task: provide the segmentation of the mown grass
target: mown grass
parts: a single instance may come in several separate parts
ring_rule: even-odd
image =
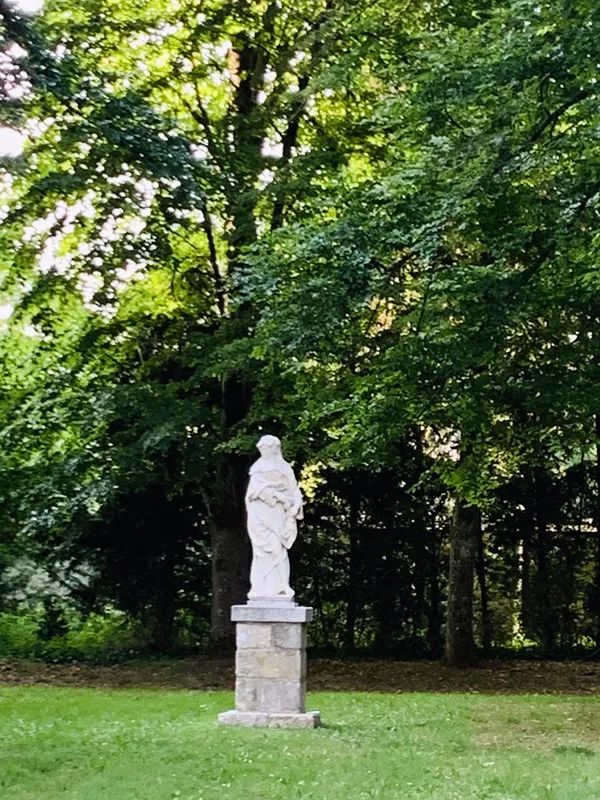
[[[0,688],[0,799],[13,800],[247,800],[394,798],[415,800],[600,800],[600,698],[413,694],[313,693],[309,707],[319,708],[326,726],[314,731],[254,730],[218,727],[216,714],[232,706],[232,693],[225,692],[59,688],[37,687]]]

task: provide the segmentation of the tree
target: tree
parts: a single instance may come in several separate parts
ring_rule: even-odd
[[[5,61],[3,120],[30,135],[24,156],[5,163],[2,292],[13,310],[1,346],[10,376],[2,403],[2,471],[10,490],[1,507],[13,550],[31,546],[48,564],[59,554],[95,565],[97,579],[87,604],[109,598],[150,621],[156,643],[168,647],[178,613],[207,613],[192,585],[212,587],[212,637],[215,647],[230,641],[229,606],[245,595],[247,546],[243,522],[243,492],[248,461],[259,430],[281,434],[320,511],[300,560],[300,579],[321,612],[323,641],[348,647],[438,647],[447,549],[450,553],[446,653],[452,663],[472,662],[475,650],[474,607],[490,621],[500,584],[518,573],[527,578],[526,605],[560,574],[563,588],[579,562],[556,527],[573,523],[572,496],[588,499],[597,437],[597,194],[597,10],[591,2],[538,3],[434,3],[426,7],[328,2],[281,7],[269,2],[178,4],[155,0],[141,9],[130,2],[98,4],[55,0],[37,19],[26,19],[2,3]],[[560,634],[547,623],[559,601],[546,593],[548,608],[527,628],[551,646]],[[556,480],[564,490],[564,503],[545,519],[542,499]],[[537,482],[540,498],[521,515],[514,497]],[[496,576],[485,560],[491,546],[499,549],[505,572]],[[347,615],[339,625],[326,618],[332,608]],[[552,551],[551,541],[565,543],[563,561]],[[586,477],[569,484],[580,460]],[[520,536],[510,533],[509,509]]]
[[[67,307],[83,320],[80,339],[69,327],[73,371],[79,371],[82,356],[95,365],[93,382],[82,381],[83,393],[101,392],[105,411],[90,446],[98,451],[115,444],[113,433],[122,426],[121,397],[142,408],[155,393],[162,397],[161,414],[129,429],[138,439],[121,436],[119,457],[104,460],[129,465],[131,453],[152,451],[152,469],[162,471],[161,459],[177,464],[189,430],[197,431],[202,471],[192,477],[212,534],[213,638],[217,646],[230,638],[229,606],[244,596],[246,568],[242,495],[248,452],[252,435],[246,429],[257,380],[246,338],[257,313],[241,287],[246,269],[246,251],[262,233],[316,207],[330,189],[333,176],[351,162],[352,138],[358,139],[362,110],[342,108],[342,98],[372,102],[377,90],[355,65],[389,57],[371,38],[386,20],[382,9],[369,9],[363,23],[355,4],[322,2],[281,9],[276,3],[213,4],[201,14],[193,3],[180,5],[175,13],[168,2],[153,2],[142,11],[133,3],[111,3],[99,12],[92,1],[74,5],[66,0],[50,5],[38,19],[26,20],[8,4],[1,5],[12,76],[5,86],[7,122],[32,131],[25,159],[10,165],[11,187],[2,245],[8,253],[17,242],[4,283],[7,295],[19,308],[10,325],[35,324],[38,335],[60,352],[59,335]],[[91,519],[109,516],[116,492],[97,491]],[[73,400],[64,393],[65,425],[74,426],[73,443],[81,442],[82,418],[71,419]],[[196,414],[190,410],[192,390],[201,393],[203,408]],[[50,390],[44,376],[37,375],[42,397]],[[85,458],[76,467],[87,470]]]
[[[528,464],[547,462],[549,448],[562,459],[590,427],[596,403],[592,387],[597,378],[594,358],[589,359],[589,294],[598,186],[594,170],[589,171],[597,108],[597,89],[588,54],[596,51],[597,10],[590,3],[569,4],[557,15],[555,6],[519,2],[433,28],[424,34],[412,68],[412,91],[385,97],[373,115],[388,137],[385,166],[354,193],[344,218],[324,228],[309,226],[274,238],[273,278],[265,280],[263,252],[256,282],[268,307],[261,326],[271,345],[262,345],[263,353],[285,345],[300,363],[308,363],[332,399],[308,389],[307,395],[335,425],[336,452],[343,446],[370,455],[375,441],[379,456],[412,427],[435,446],[433,469],[456,500],[452,535],[446,658],[453,664],[472,662],[474,651],[471,597],[480,512],[490,504],[497,489]],[[567,388],[560,377],[566,369],[576,377]],[[282,264],[297,280],[282,280]]]

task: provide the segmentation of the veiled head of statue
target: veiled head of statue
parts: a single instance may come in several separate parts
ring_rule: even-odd
[[[264,435],[259,440],[256,445],[263,456],[275,455],[281,453],[281,442],[277,437],[270,435]]]

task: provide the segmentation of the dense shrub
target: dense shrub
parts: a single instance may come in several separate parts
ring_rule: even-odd
[[[20,614],[0,613],[0,658],[33,658],[51,661],[117,661],[147,652],[148,648],[147,636],[141,624],[126,618],[124,614],[109,608],[103,614],[93,613],[86,617],[71,611],[62,611],[65,628],[65,633],[45,637],[44,632],[46,624],[44,608],[39,607]]]

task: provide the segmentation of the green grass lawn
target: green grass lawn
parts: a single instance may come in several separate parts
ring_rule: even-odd
[[[39,687],[0,688],[0,799],[5,800],[171,800],[255,800],[391,798],[406,800],[600,800],[600,698],[415,694],[322,693],[312,694],[309,707],[320,709],[325,726],[316,730],[278,730],[223,728],[216,724],[217,713],[232,707],[232,694],[223,692],[57,688]]]

